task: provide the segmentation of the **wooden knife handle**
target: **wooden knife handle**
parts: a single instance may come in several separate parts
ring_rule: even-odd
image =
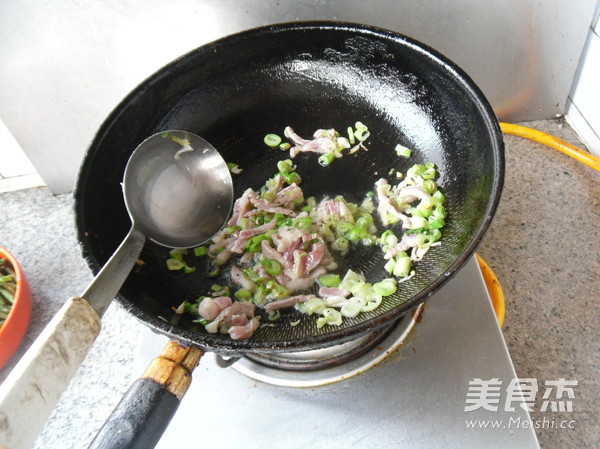
[[[202,349],[186,347],[172,340],[167,345],[160,356],[152,361],[140,379],[136,380],[111,414],[89,447],[89,449],[149,449],[155,447],[176,411],[192,380],[192,373],[204,353]]]
[[[101,327],[100,318],[91,305],[84,298],[76,297],[68,300],[53,318],[17,364],[0,387],[0,445],[15,449],[27,449],[31,447],[59,399],[95,341]]]

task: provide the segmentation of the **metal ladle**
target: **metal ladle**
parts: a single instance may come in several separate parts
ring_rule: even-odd
[[[211,239],[222,227],[229,215],[233,202],[233,189],[231,176],[227,164],[214,147],[200,137],[188,132],[172,130],[156,134],[143,141],[132,154],[125,169],[122,187],[126,206],[132,222],[131,229],[119,247],[82,294],[67,301],[42,332],[0,387],[0,417],[7,421],[1,443],[14,449],[30,447],[65,389],[94,342],[100,330],[100,318],[127,278],[131,270],[138,259],[147,238],[164,246],[178,248],[197,246]]]
[[[143,141],[131,155],[125,169],[123,181],[124,200],[132,222],[131,230],[117,250],[82,295],[98,313],[102,314],[121,287],[141,252],[147,238],[161,245],[173,248],[187,248],[199,245],[211,239],[222,227],[231,211],[233,200],[233,189],[231,176],[226,163],[214,147],[201,137],[184,131],[166,131],[152,136]]]

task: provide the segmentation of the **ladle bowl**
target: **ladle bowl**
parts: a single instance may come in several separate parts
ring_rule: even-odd
[[[147,238],[167,247],[193,247],[208,241],[220,230],[230,213],[233,202],[233,189],[231,176],[227,164],[215,148],[199,136],[184,131],[170,130],[153,135],[142,142],[131,155],[125,169],[122,186],[126,206],[132,222],[130,231],[112,256],[81,295],[68,300],[58,312],[15,367],[0,388],[0,409],[7,421],[5,440],[12,447],[29,447],[100,332],[100,318],[125,281],[137,261]]]
[[[221,227],[230,214],[233,198],[233,190],[231,176],[226,163],[218,152],[204,139],[194,134],[182,131],[166,131],[154,135],[148,138],[133,152],[126,166],[123,185],[125,203],[134,227],[151,240],[164,246],[176,248],[186,248],[199,245],[210,239]]]

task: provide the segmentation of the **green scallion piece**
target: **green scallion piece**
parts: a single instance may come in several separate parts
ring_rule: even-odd
[[[433,229],[439,229],[445,226],[445,222],[444,218],[431,216],[430,218],[429,216],[429,226]]]
[[[183,261],[183,256],[187,254],[187,249],[172,249],[170,252],[171,259],[172,258],[178,260]]]
[[[216,277],[220,274],[221,270],[221,267],[218,265],[216,264],[215,263],[208,274],[209,277]]]
[[[167,267],[167,268],[172,271],[184,269],[185,263],[179,259],[171,258],[166,261]]]
[[[269,321],[277,321],[281,318],[281,314],[280,311],[277,311],[269,313],[268,318]]]
[[[351,145],[354,145],[356,142],[353,129],[350,125],[347,129],[348,137],[348,139]]]
[[[299,174],[295,172],[291,172],[291,173],[282,174],[282,177],[285,179],[286,183],[290,185],[294,183],[296,184],[300,184],[302,180],[302,179]]]
[[[194,320],[191,322],[201,324],[203,326],[209,325],[208,324],[212,321],[203,318],[199,318],[199,319]]]
[[[293,172],[296,168],[296,167],[291,160],[292,159],[285,159],[287,160],[282,160],[278,161],[277,166],[277,168],[281,174],[287,174]]]
[[[235,292],[234,295],[236,299],[243,302],[247,302],[251,300],[252,298],[252,292],[244,288],[241,288]]]
[[[261,262],[265,268],[265,271],[269,274],[274,275],[278,275],[282,273],[282,271],[283,267],[282,267],[281,263],[276,260],[272,259],[267,259]]]
[[[318,163],[322,166],[325,167],[330,165],[333,161],[335,158],[335,154],[332,152],[322,154],[318,159]]]
[[[340,286],[341,280],[340,276],[337,274],[328,274],[323,276],[318,279],[319,284],[324,287],[331,287],[336,288]]]
[[[333,242],[332,247],[333,249],[342,252],[347,251],[349,248],[349,242],[347,238],[341,237],[339,238],[338,238]]]
[[[397,283],[395,279],[389,278],[381,281],[377,283],[373,284],[373,288],[376,293],[382,296],[389,296],[395,293],[397,289]]]
[[[231,173],[235,174],[239,174],[242,173],[243,169],[240,168],[238,164],[232,163],[227,163],[227,165]]]
[[[412,150],[399,144],[397,144],[395,148],[395,150],[398,156],[408,158],[412,155]]]
[[[427,193],[432,194],[437,190],[437,186],[436,182],[432,179],[428,179],[423,182],[423,187]]]
[[[194,254],[196,257],[200,257],[205,256],[208,252],[208,248],[205,246],[200,246],[195,248],[194,249]]]
[[[281,137],[279,135],[275,134],[267,134],[264,138],[264,143],[269,146],[272,147],[276,147],[280,145],[282,141]]]

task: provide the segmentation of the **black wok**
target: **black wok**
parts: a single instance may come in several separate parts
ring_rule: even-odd
[[[278,25],[247,31],[201,47],[177,59],[147,79],[118,105],[100,128],[84,158],[76,188],[75,200],[78,234],[84,256],[94,272],[102,266],[126,233],[130,223],[123,203],[120,183],[129,154],[145,137],[165,129],[184,129],[199,135],[213,144],[227,161],[239,164],[245,171],[233,178],[236,197],[248,187],[258,188],[276,172],[276,162],[289,156],[284,152],[267,148],[262,141],[265,133],[281,133],[287,124],[307,138],[317,128],[335,128],[340,131],[360,120],[373,132],[367,144],[369,150],[343,157],[324,169],[313,154],[300,154],[296,159],[306,197],[342,194],[351,201],[360,201],[379,177],[387,177],[391,167],[403,172],[414,163],[434,162],[441,172],[439,183],[447,197],[448,217],[440,247],[433,248],[417,266],[417,275],[376,310],[345,321],[343,325],[317,328],[313,318],[286,311],[276,326],[260,328],[250,340],[234,341],[222,334],[208,334],[185,317],[176,319],[172,310],[184,300],[193,300],[208,292],[215,279],[205,277],[209,264],[198,261],[196,272],[186,275],[165,269],[169,250],[149,242],[138,265],[120,292],[118,302],[153,329],[187,345],[231,355],[259,351],[306,350],[338,343],[394,321],[414,308],[447,282],[473,253],[487,229],[498,204],[503,180],[504,161],[502,136],[495,115],[479,89],[462,70],[437,52],[407,37],[376,28],[350,24],[313,22]],[[379,248],[362,248],[351,252],[340,265],[363,272],[372,283],[387,277]],[[414,150],[411,159],[399,158],[393,150],[397,142]],[[301,318],[301,323],[293,328],[289,323]]]

